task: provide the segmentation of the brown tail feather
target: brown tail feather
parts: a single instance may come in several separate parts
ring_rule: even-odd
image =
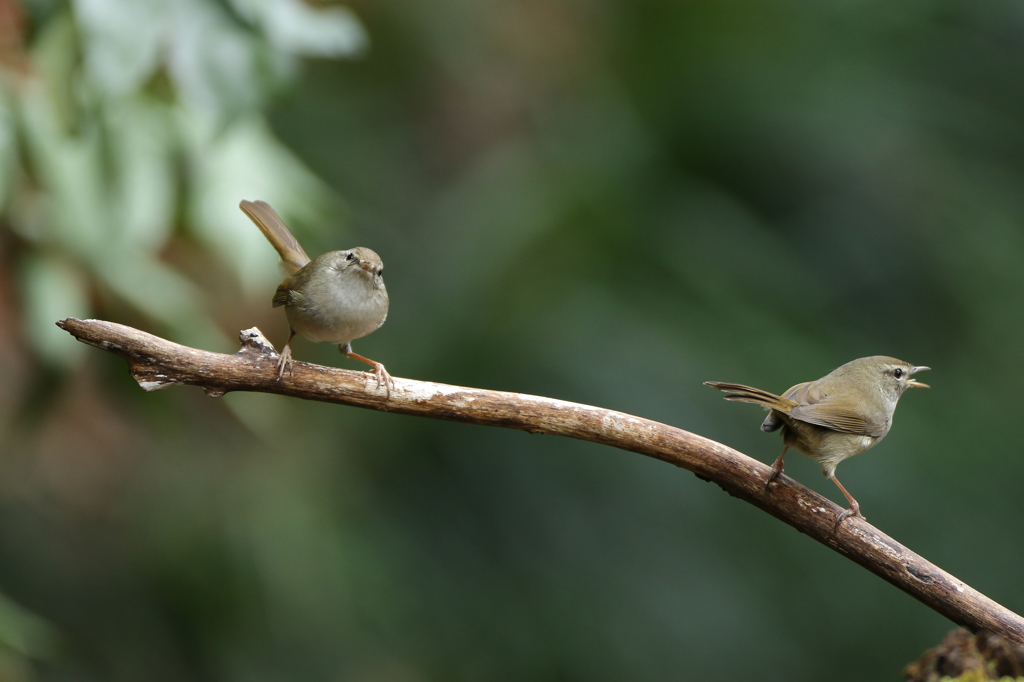
[[[703,383],[713,388],[728,392],[725,398],[727,400],[759,404],[788,414],[792,408],[798,405],[798,403],[763,390],[739,384],[709,381]]]
[[[251,202],[243,200],[239,206],[257,226],[279,254],[286,270],[289,274],[293,274],[306,265],[311,260],[296,239],[270,205],[262,201]]]

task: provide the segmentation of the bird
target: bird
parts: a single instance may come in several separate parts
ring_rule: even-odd
[[[272,307],[284,307],[291,332],[278,360],[278,381],[292,365],[291,341],[296,334],[315,342],[330,342],[338,345],[341,354],[372,366],[378,388],[385,387],[388,398],[394,385],[393,379],[382,364],[353,352],[350,342],[367,335],[379,328],[387,318],[389,299],[382,275],[384,268],[381,258],[371,249],[363,247],[327,252],[312,260],[271,206],[267,202],[242,200],[239,207],[258,227],[280,256],[284,269],[289,275],[277,288],[272,299]]]
[[[761,426],[761,431],[770,432],[782,429],[784,448],[772,466],[771,472],[765,485],[766,489],[783,471],[783,459],[790,446],[818,461],[825,476],[833,481],[849,502],[849,507],[837,516],[834,527],[837,531],[842,521],[851,516],[864,517],[857,502],[835,476],[836,467],[842,461],[876,446],[889,432],[898,400],[908,388],[930,388],[912,377],[918,372],[931,369],[886,356],[870,356],[848,362],[820,379],[795,385],[781,396],[740,384],[710,381],[704,384],[727,393],[725,400],[760,404],[770,411]]]

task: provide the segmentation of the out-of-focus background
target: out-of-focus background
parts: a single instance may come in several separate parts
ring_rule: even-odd
[[[211,398],[192,388],[142,393],[119,358],[76,342],[53,325],[67,316],[107,318],[205,349],[233,352],[239,329],[257,326],[280,346],[288,328],[269,300],[279,279],[274,252],[236,206],[242,198],[269,200],[312,253],[364,244],[383,255],[392,305],[387,325],[354,346],[403,377],[534,393],[613,408],[686,428],[771,462],[782,443],[758,430],[761,411],[727,402],[700,382],[727,379],[779,391],[861,356],[883,353],[929,366],[932,389],[905,395],[885,443],[840,467],[839,476],[877,526],[1009,608],[1024,612],[1024,459],[1020,425],[1024,398],[1024,11],[1012,2],[762,0],[352,0],[1,0],[0,21],[0,675],[3,680],[338,680],[396,682],[459,680],[897,679],[902,666],[939,641],[952,624],[857,566],[681,469],[597,445],[257,395]],[[792,454],[786,473],[837,501],[843,498],[812,461]],[[298,359],[362,370],[331,346],[296,342]]]

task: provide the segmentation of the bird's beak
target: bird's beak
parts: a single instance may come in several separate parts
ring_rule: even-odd
[[[358,266],[366,271],[371,274],[373,274],[373,266],[369,261],[365,260],[358,261]]]
[[[908,379],[907,384],[908,387],[929,388],[931,387],[927,384],[925,384],[914,379]],[[909,374],[912,375],[919,371],[930,370],[931,368],[924,366],[915,366],[910,370]]]

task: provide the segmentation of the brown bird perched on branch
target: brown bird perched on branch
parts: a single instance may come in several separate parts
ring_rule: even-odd
[[[849,502],[849,508],[840,514],[835,523],[836,530],[843,520],[852,515],[864,518],[856,501],[835,477],[835,469],[839,463],[876,445],[889,432],[897,402],[905,390],[910,387],[929,388],[911,377],[917,372],[930,369],[885,356],[872,356],[851,361],[818,380],[795,385],[781,396],[744,385],[709,381],[704,384],[728,393],[727,400],[760,404],[771,411],[760,427],[762,431],[772,432],[782,428],[784,449],[774,463],[765,488],[783,471],[783,457],[791,446],[821,463],[824,475],[836,484]]]
[[[378,387],[385,386],[389,395],[394,382],[382,364],[352,352],[351,341],[369,334],[382,325],[387,317],[389,299],[382,276],[383,265],[379,256],[369,248],[363,247],[329,252],[311,260],[298,242],[269,204],[262,201],[242,201],[239,206],[259,228],[278,253],[289,276],[278,287],[272,299],[273,307],[284,306],[291,333],[282,351],[278,364],[278,379],[292,363],[290,344],[296,333],[314,342],[326,341],[337,344],[342,354],[372,366]]]

